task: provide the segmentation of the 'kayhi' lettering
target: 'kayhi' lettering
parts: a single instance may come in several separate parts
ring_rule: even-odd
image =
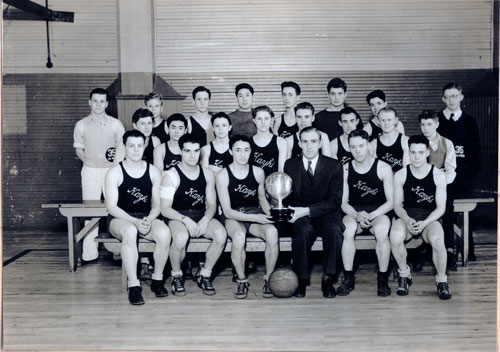
[[[142,201],[142,202],[146,203],[148,200],[148,196],[143,194],[142,194],[140,189],[136,187],[132,187],[134,188],[127,190],[127,193],[131,194],[132,196],[136,198],[137,199],[133,201],[133,204],[136,204]]]
[[[185,195],[186,195],[195,200],[192,204],[192,206],[194,206],[198,203],[200,203],[204,202],[205,197],[204,195],[200,195],[197,190],[191,187],[190,190],[186,191],[185,190]]]
[[[372,188],[366,185],[366,182],[360,181],[358,179],[358,181],[353,187],[358,189],[362,191],[364,191],[365,192],[361,194],[361,197],[364,197],[369,194],[374,195],[375,195],[380,191],[379,188]]]
[[[172,160],[169,164],[165,164],[165,169],[171,168],[172,167],[178,164],[179,164],[180,161],[178,160]]]
[[[391,153],[386,153],[385,156],[382,157],[382,161],[383,160],[390,164],[391,166],[392,167],[396,165],[400,166],[400,167],[404,166],[402,164],[402,159],[395,158]]]
[[[237,184],[239,185],[233,190],[236,192],[242,193],[245,194],[244,198],[246,198],[250,196],[255,196],[257,190],[255,189],[252,190],[247,188],[246,185],[241,184]]]
[[[223,160],[219,159],[215,159],[213,165],[217,167],[223,168],[224,167],[223,164]]]
[[[275,163],[275,159],[273,158],[269,160],[266,160],[260,157],[264,154],[261,152],[255,152],[254,155],[254,160],[253,158],[254,163],[261,167],[262,168],[268,167],[270,168],[274,167]]]
[[[434,195],[428,195],[425,193],[425,189],[419,186],[418,186],[411,188],[411,191],[415,192],[415,194],[419,196],[420,199],[416,202],[419,203],[425,201],[429,203],[432,203],[434,200]]]

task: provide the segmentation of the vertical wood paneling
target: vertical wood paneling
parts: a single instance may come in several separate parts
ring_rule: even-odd
[[[54,10],[74,12],[74,23],[50,22],[50,39],[53,68],[49,69],[45,66],[47,59],[47,51],[45,21],[3,21],[3,73],[57,73],[66,72],[75,73],[118,72],[118,30],[116,0],[49,0],[49,7]]]
[[[408,0],[351,1],[347,0],[317,0],[305,2],[301,0],[190,0],[156,0],[156,17],[157,66],[159,72],[185,73],[204,72],[284,71],[393,70],[464,69],[492,68],[492,0],[447,0],[443,1],[427,0],[418,1]]]

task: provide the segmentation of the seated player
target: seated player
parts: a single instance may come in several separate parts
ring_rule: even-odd
[[[338,137],[331,141],[330,142],[330,147],[332,159],[333,158],[340,161],[344,165],[352,160],[352,156],[349,145],[348,138],[349,134],[353,131],[357,129],[361,118],[357,111],[350,107],[346,107],[340,111],[340,119],[339,124],[341,125],[343,133]]]
[[[203,147],[201,151],[202,156],[201,165],[206,168],[210,168],[215,173],[228,166],[232,161],[232,157],[229,151],[229,134],[232,128],[231,120],[228,115],[223,112],[220,112],[213,115],[211,119],[212,123],[212,127],[216,138],[211,142]]]
[[[227,232],[232,241],[231,258],[237,274],[237,288],[234,298],[243,299],[247,297],[249,286],[248,279],[245,275],[245,245],[247,232],[266,241],[265,256],[266,269],[264,277],[263,296],[268,298],[273,296],[268,283],[268,277],[274,270],[279,253],[278,234],[270,219],[270,206],[266,198],[264,185],[265,179],[264,171],[259,167],[250,165],[251,146],[250,139],[243,135],[235,135],[230,138],[230,151],[233,157],[233,162],[227,167],[217,173],[216,178],[217,191],[224,215]]]
[[[186,254],[186,248],[190,238],[197,238],[201,236],[213,240],[207,250],[204,265],[195,280],[205,295],[215,295],[216,291],[212,284],[211,279],[212,270],[216,262],[222,253],[226,242],[226,231],[220,222],[214,216],[217,207],[214,175],[212,171],[199,165],[200,151],[200,142],[196,137],[190,134],[186,134],[181,137],[179,141],[182,157],[181,162],[165,172],[161,180],[161,214],[169,220],[168,225],[172,234],[172,244],[170,255],[172,270],[172,293],[177,296],[182,296],[186,294],[184,286],[183,273],[181,269],[181,263]]]
[[[380,124],[382,132],[377,138],[372,140],[371,145],[374,154],[378,159],[383,161],[390,165],[394,173],[409,164],[408,147],[408,137],[398,132],[396,128],[399,124],[397,114],[393,108],[386,106],[378,111],[378,120]]]
[[[186,133],[188,124],[186,119],[182,114],[176,113],[168,117],[167,123],[169,134],[169,140],[165,143],[163,143],[156,147],[154,151],[154,165],[161,170],[166,170],[178,164],[181,160],[181,150],[178,142],[181,137]]]
[[[437,131],[439,124],[439,119],[434,110],[423,110],[419,117],[422,134],[429,139],[429,155],[428,162],[443,171],[445,175],[447,187],[447,200],[445,213],[442,218],[442,224],[445,235],[445,245],[447,249],[447,265],[448,269],[457,271],[456,258],[454,253],[455,235],[454,231],[453,212],[454,208],[453,203],[453,196],[450,195],[451,187],[456,177],[456,172],[457,164],[455,150],[453,143],[448,139],[440,135]]]
[[[283,167],[287,156],[287,147],[284,139],[273,134],[270,129],[273,124],[274,114],[272,110],[266,106],[259,106],[252,111],[253,121],[257,129],[257,133],[250,139],[252,152],[251,160],[252,164],[258,166],[264,170],[266,177],[274,172],[283,171]]]
[[[286,81],[281,84],[282,99],[286,109],[285,113],[280,116],[277,116],[273,127],[273,133],[280,137],[285,138],[292,135],[297,132],[298,132],[298,128],[295,117],[295,108],[301,92],[300,86],[296,83],[291,81]]]
[[[285,200],[293,211],[293,215],[290,221],[292,225],[292,249],[293,267],[299,279],[299,284],[294,297],[305,297],[310,278],[310,270],[311,248],[318,234],[323,238],[323,275],[321,287],[324,298],[333,298],[336,294],[333,283],[337,270],[337,260],[340,253],[340,241],[342,236],[343,226],[341,220],[342,180],[342,167],[340,162],[331,158],[321,155],[319,151],[321,144],[321,134],[315,127],[306,127],[299,132],[300,143],[302,150],[302,156],[294,157],[286,161],[284,171],[292,178],[292,192]]]
[[[145,304],[141,292],[140,282],[137,277],[137,262],[138,258],[137,241],[137,236],[151,240],[156,243],[153,255],[155,263],[152,276],[151,289],[157,297],[165,297],[169,294],[163,283],[163,271],[168,258],[169,248],[171,239],[169,229],[162,220],[158,219],[160,212],[159,188],[161,175],[161,171],[154,166],[142,160],[144,149],[145,137],[139,130],[126,131],[122,138],[125,146],[125,160],[109,170],[106,176],[105,198],[108,211],[108,231],[115,237],[121,240],[121,255],[127,276],[129,302],[134,305]]]
[[[373,116],[370,116],[369,121],[362,129],[366,130],[372,140],[378,137],[383,133],[378,116],[379,111],[383,108],[387,106],[386,98],[385,93],[381,90],[374,90],[367,95],[366,100],[369,106]],[[403,135],[405,134],[404,129],[402,122],[398,121],[396,125],[396,131]]]
[[[159,93],[151,92],[145,98],[144,102],[147,109],[153,113],[153,125],[152,136],[157,137],[160,141],[160,143],[165,143],[169,140],[168,131],[168,126],[166,125],[166,121],[162,118],[163,106],[162,97]]]
[[[446,202],[446,179],[443,172],[426,161],[429,156],[429,141],[424,135],[409,137],[409,148],[410,164],[396,173],[394,177],[394,211],[399,218],[393,223],[390,234],[391,249],[399,269],[398,288],[396,293],[401,296],[409,295],[409,288],[412,284],[412,277],[406,261],[407,253],[405,245],[409,240],[421,238],[432,247],[432,257],[437,273],[435,277],[439,299],[445,300],[450,299],[452,295],[447,283],[446,267],[447,255],[446,248],[444,244],[444,231],[438,219],[444,214]]]
[[[308,102],[304,102],[298,104],[295,108],[295,116],[297,123],[298,131],[285,139],[287,146],[287,152],[288,158],[302,155],[302,149],[299,142],[299,135],[301,130],[312,125],[315,119],[314,110],[313,105]],[[328,136],[325,132],[320,132],[321,136],[320,146],[321,154],[326,156],[330,156],[330,149]]]
[[[360,233],[364,230],[368,230],[376,237],[376,252],[378,260],[379,269],[377,277],[377,295],[383,297],[389,296],[391,291],[388,285],[387,272],[390,256],[390,245],[388,236],[391,222],[387,214],[393,207],[393,175],[391,167],[387,164],[373,157],[369,151],[369,136],[365,130],[353,130],[349,136],[349,146],[354,159],[344,166],[344,182],[342,204],[342,209],[345,214],[343,221],[345,228],[342,249],[342,258],[344,266],[344,278],[340,286],[337,290],[337,295],[346,296],[355,288],[355,279],[353,271],[353,263],[356,250],[354,241],[355,235]]]

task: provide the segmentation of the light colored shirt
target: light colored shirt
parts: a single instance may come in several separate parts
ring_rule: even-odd
[[[314,176],[315,172],[315,171],[319,157],[319,153],[314,159],[310,160],[304,157],[304,156],[302,157],[303,161],[303,164],[306,171],[308,170],[309,161],[311,161],[311,168]]]
[[[440,139],[443,139],[446,147],[446,154],[444,163],[444,167],[440,169],[445,173],[445,175],[447,184],[451,184],[454,180],[456,176],[456,166],[457,168],[455,149],[453,143],[448,139],[443,137],[437,133],[436,133],[438,137],[435,143],[429,139],[429,145],[432,150],[435,151],[438,149]]]
[[[84,166],[99,168],[107,168],[116,164],[114,157],[117,147],[122,143],[121,139],[125,131],[122,123],[117,119],[107,115],[102,119],[96,119],[92,114],[76,122],[74,133],[74,139],[73,148],[83,148],[85,157],[84,160]]]
[[[453,115],[452,119],[457,122],[462,115],[462,110],[460,109],[457,111],[453,112],[451,111],[447,108],[446,107],[443,111],[443,113],[447,120],[449,120],[452,114],[454,114]]]

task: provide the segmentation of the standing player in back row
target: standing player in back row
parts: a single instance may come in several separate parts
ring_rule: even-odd
[[[284,139],[275,135],[271,131],[271,127],[274,121],[274,112],[267,106],[259,106],[252,111],[253,121],[257,129],[257,133],[250,139],[252,151],[251,164],[258,166],[264,170],[266,177],[274,172],[283,171],[284,164],[287,158],[287,146]]]
[[[228,114],[232,122],[233,127],[232,132],[233,135],[240,134],[245,135],[249,138],[256,134],[256,128],[253,122],[252,110],[253,104],[254,92],[254,88],[250,84],[246,83],[239,83],[235,88],[235,94],[237,101],[238,105],[238,109]]]
[[[144,102],[147,109],[153,113],[153,127],[152,136],[157,137],[160,141],[160,143],[165,143],[169,140],[168,131],[168,127],[165,121],[162,116],[163,110],[163,106],[162,97],[159,93],[151,92],[145,98]]]
[[[392,108],[387,106],[378,111],[378,120],[380,124],[382,132],[378,137],[372,140],[371,145],[374,155],[380,160],[385,162],[391,166],[393,172],[397,171],[409,164],[408,147],[408,137],[398,132],[396,128],[399,124],[396,111]]]
[[[194,114],[188,119],[188,132],[200,140],[201,146],[202,147],[214,139],[211,122],[211,114],[209,111],[209,106],[211,98],[211,91],[207,88],[203,86],[197,86],[192,92],[192,96],[194,104],[195,110]]]
[[[452,295],[447,283],[446,267],[447,257],[446,248],[444,244],[444,232],[439,220],[444,213],[446,204],[446,180],[443,172],[426,161],[429,156],[429,141],[425,136],[417,135],[409,138],[409,147],[410,165],[398,171],[394,177],[394,210],[398,218],[393,224],[390,233],[391,251],[398,265],[398,273],[399,273],[397,294],[401,296],[408,295],[412,280],[409,268],[406,261],[407,253],[405,245],[409,240],[421,238],[432,246],[432,258],[437,272],[435,278],[439,298],[445,300],[450,299]]]
[[[281,90],[283,102],[285,104],[286,112],[280,116],[277,116],[273,127],[273,133],[280,137],[285,138],[292,135],[297,132],[298,132],[298,128],[295,117],[295,108],[299,99],[301,91],[300,87],[296,82],[286,81],[281,84]]]
[[[376,237],[376,251],[379,267],[377,278],[377,295],[383,297],[389,296],[391,291],[388,285],[387,272],[390,255],[389,230],[391,222],[387,214],[393,207],[393,177],[392,170],[388,164],[373,157],[369,150],[369,136],[365,130],[355,130],[350,133],[348,140],[351,152],[353,156],[353,160],[344,165],[344,182],[343,187],[342,210],[346,214],[341,222],[346,226],[343,234],[342,257],[344,268],[344,278],[341,285],[337,290],[338,295],[343,296],[348,295],[355,287],[355,279],[353,271],[353,265],[356,249],[354,240],[356,235],[367,229]]]

